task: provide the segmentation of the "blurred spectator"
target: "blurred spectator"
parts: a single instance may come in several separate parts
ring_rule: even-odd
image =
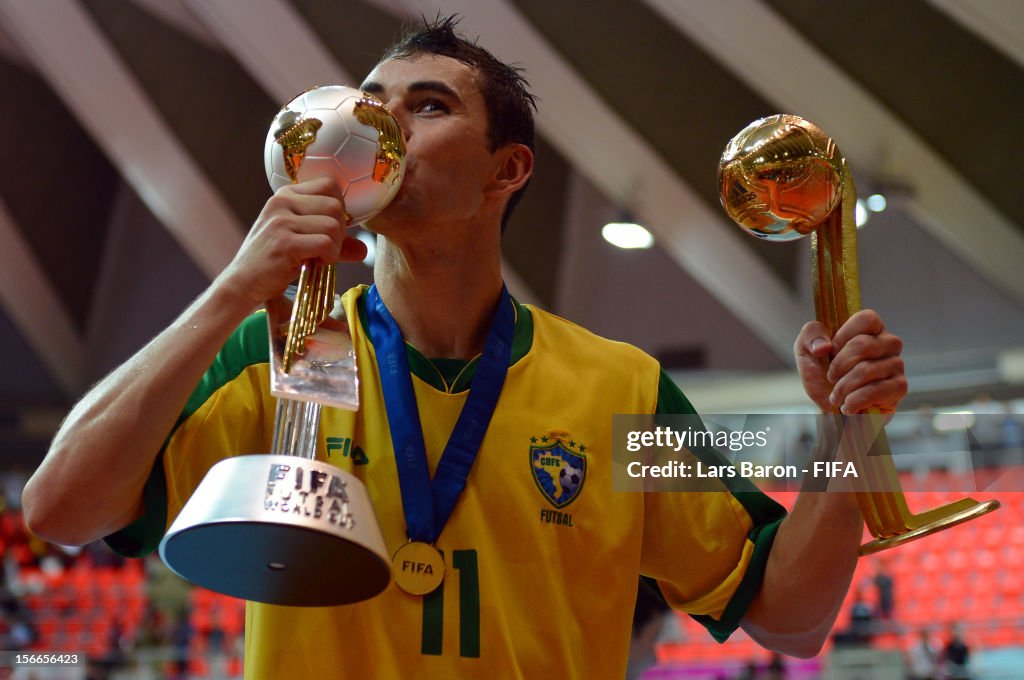
[[[1019,464],[1024,463],[1024,455],[1021,454],[1024,447],[1024,427],[1014,412],[1010,402],[1004,402],[1004,411],[1000,426],[1000,434],[1002,447],[1006,455],[1006,463],[1011,464]]]
[[[873,637],[875,622],[875,613],[867,598],[864,588],[860,587],[856,591],[854,601],[851,608],[850,624],[847,629],[836,633],[833,638],[836,645],[858,646],[867,645]]]
[[[925,628],[921,628],[917,640],[909,647],[907,656],[908,674],[908,680],[937,680],[938,672],[939,650],[933,645],[929,631]]]
[[[0,650],[9,651],[25,650],[38,639],[38,634],[30,611],[9,591],[5,588],[0,588]]]
[[[786,676],[785,662],[782,655],[776,652],[773,652],[767,668],[767,671],[765,676],[766,680],[785,680]]]
[[[884,559],[880,559],[876,562],[877,566],[877,570],[873,580],[877,596],[878,610],[878,618],[884,621],[890,621],[893,619],[894,603],[894,580]]]
[[[982,448],[988,451],[1001,449],[1002,445],[1002,438],[1000,430],[1000,422],[1004,409],[1000,404],[992,400],[987,393],[982,392],[977,395],[974,400],[967,405],[967,409],[974,413],[975,417],[971,432]],[[995,455],[990,458],[986,457],[984,465],[995,465]]]
[[[175,620],[171,632],[171,645],[174,651],[174,661],[172,665],[173,672],[170,677],[174,679],[186,680],[188,676],[189,654],[189,647],[193,632],[187,611],[185,611]]]
[[[936,414],[933,405],[924,402],[916,409],[916,414],[909,416],[907,422],[913,425],[912,432],[908,432],[909,438],[905,441],[906,447],[904,452],[914,454],[900,461],[904,469],[911,468],[917,477],[924,478],[931,470],[949,466],[948,456],[950,449],[950,444],[943,433],[939,432],[935,427]]]
[[[963,639],[959,624],[953,624],[950,628],[950,637],[943,650],[942,657],[945,676],[950,680],[971,680],[971,675],[969,671],[969,648]]]
[[[760,675],[757,663],[754,661],[748,661],[745,665],[739,676],[737,676],[737,680],[759,680]]]
[[[868,601],[866,594],[863,588],[858,588],[851,611],[851,632],[855,642],[866,644],[870,641],[873,635],[874,629],[875,612]]]

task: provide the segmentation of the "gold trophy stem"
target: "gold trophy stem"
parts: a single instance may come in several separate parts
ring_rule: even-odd
[[[998,501],[992,500],[983,503],[967,498],[918,514],[910,513],[891,455],[879,412],[875,410],[868,413],[878,418],[853,418],[847,426],[850,450],[859,474],[856,492],[858,504],[869,530],[876,539],[860,547],[860,555],[870,554],[925,536],[985,514],[1000,507]],[[834,335],[848,318],[861,309],[857,260],[855,215],[856,189],[852,174],[843,162],[843,193],[840,204],[812,236],[812,275],[817,319]]]
[[[305,353],[307,340],[333,309],[335,289],[335,265],[319,265],[310,260],[302,266],[289,322],[289,326],[282,358],[282,370],[289,372],[294,362]],[[316,440],[321,408],[319,404],[299,400],[280,398],[277,405],[272,453],[294,455],[311,459],[315,458]]]
[[[302,265],[295,298],[292,308],[282,361],[284,372],[289,372],[295,359],[303,355],[305,351],[306,339],[315,333],[316,329],[326,318],[333,308],[335,289],[335,265],[320,265],[310,261]]]

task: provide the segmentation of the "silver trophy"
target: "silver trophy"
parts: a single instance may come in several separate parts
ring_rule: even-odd
[[[303,264],[290,314],[283,313],[287,306],[276,302],[266,305],[270,334],[271,392],[278,400],[271,454],[229,456],[212,467],[169,529],[159,548],[162,559],[180,576],[208,589],[252,601],[291,606],[325,606],[356,602],[378,595],[390,583],[390,562],[367,490],[358,477],[314,458],[322,406],[358,409],[358,382],[351,336],[335,287],[334,265]],[[343,190],[348,226],[364,223],[384,208],[397,192],[404,174],[405,144],[398,122],[379,100],[353,88],[328,85],[303,92],[276,115],[265,143],[265,167],[272,188],[322,175],[334,177]]]

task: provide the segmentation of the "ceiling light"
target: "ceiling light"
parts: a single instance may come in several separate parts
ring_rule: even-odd
[[[881,212],[885,210],[887,206],[887,201],[885,196],[879,193],[870,195],[866,200],[866,205],[869,210],[873,212]]]
[[[602,235],[606,241],[620,248],[629,249],[644,249],[651,248],[655,242],[651,233],[644,227],[638,224],[630,222],[613,222],[605,225],[602,229]]]

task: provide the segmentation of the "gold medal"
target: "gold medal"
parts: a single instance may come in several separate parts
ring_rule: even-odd
[[[433,545],[420,541],[412,541],[405,544],[396,551],[392,559],[392,574],[398,587],[410,595],[421,596],[431,593],[440,586],[444,578],[445,565],[441,553]]]

